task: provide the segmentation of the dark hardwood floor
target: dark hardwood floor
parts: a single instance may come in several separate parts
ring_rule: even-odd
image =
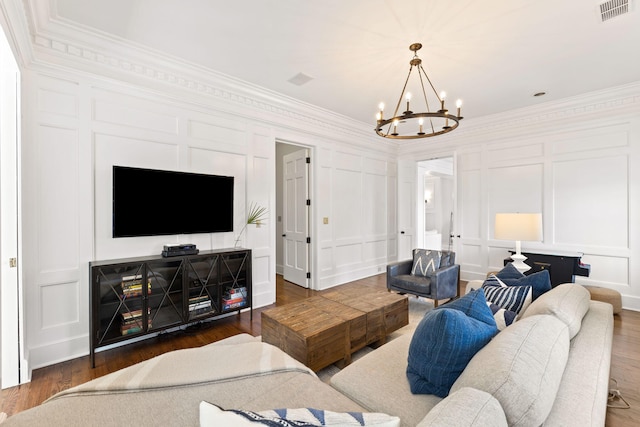
[[[211,322],[206,322],[182,331],[164,334],[144,341],[96,353],[96,368],[91,369],[89,355],[33,371],[32,382],[0,391],[0,411],[11,415],[40,404],[49,397],[60,391],[172,350],[200,346],[241,333],[247,333],[256,336],[261,334],[261,311],[274,305],[254,310],[252,322],[248,312]],[[611,376],[618,381],[618,387],[624,397],[631,405],[631,409],[608,409],[606,427],[628,427],[640,425],[640,313],[626,310],[615,317],[611,372]],[[319,292],[302,288],[284,281],[279,275],[276,282],[276,305],[282,305],[312,296]],[[386,278],[385,273],[346,284],[341,286],[375,289],[386,289]]]

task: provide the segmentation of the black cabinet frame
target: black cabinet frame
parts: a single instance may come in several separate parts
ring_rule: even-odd
[[[219,317],[228,313],[237,312],[248,308],[253,319],[252,292],[251,249],[222,249],[202,252],[198,254],[172,257],[152,256],[90,262],[90,355],[91,365],[95,368],[95,355],[96,349],[135,338],[211,318]]]

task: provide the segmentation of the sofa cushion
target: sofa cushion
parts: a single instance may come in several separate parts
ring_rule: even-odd
[[[532,286],[508,286],[494,275],[491,275],[485,282],[482,287],[487,301],[505,309],[519,314],[525,310],[532,301]]]
[[[409,383],[406,379],[407,359],[408,350],[412,339],[412,333],[406,333],[392,340],[347,366],[330,379],[330,384],[343,395],[369,411],[385,413],[401,417],[403,425],[410,426],[416,426],[442,398],[429,394],[412,394]]]
[[[500,275],[502,271],[497,273],[496,276],[504,283],[508,286],[532,286],[532,299],[535,300],[541,295],[548,291],[552,288],[549,273],[546,269],[538,272],[518,278],[510,277],[511,276],[503,277]]]
[[[544,294],[532,303],[523,314],[522,318],[543,314],[553,315],[568,326],[571,340],[579,332],[582,320],[590,305],[590,292],[580,285],[572,283],[565,283],[557,286],[550,291]]]
[[[415,249],[413,256],[413,264],[411,274],[417,276],[426,276],[436,271],[440,266],[441,254],[439,251],[422,249]]]
[[[507,427],[507,422],[506,417],[498,401],[491,395],[483,391],[471,388],[465,387],[451,394],[435,406],[419,424],[417,427],[464,427],[468,426],[487,427]]]
[[[262,425],[288,427],[337,426],[365,426],[388,427],[400,427],[400,418],[379,413],[353,412],[340,413],[310,408],[282,409],[256,412],[252,411],[231,409],[232,410],[224,410],[216,405],[203,401],[199,404],[199,419],[201,427],[233,426],[240,427],[246,426],[251,427]]]
[[[428,312],[418,325],[414,333],[409,349],[407,375],[412,393],[419,394],[432,394],[444,398],[449,392],[450,387],[462,372],[475,353],[487,344],[497,332],[497,327],[482,291],[477,290],[441,307]]]
[[[552,316],[539,315],[520,320],[503,331],[473,357],[463,372],[451,388],[452,393],[465,387],[472,387],[489,393],[499,401],[510,426],[538,426],[544,422],[551,410],[562,379],[569,352],[569,339],[568,328],[564,323]]]

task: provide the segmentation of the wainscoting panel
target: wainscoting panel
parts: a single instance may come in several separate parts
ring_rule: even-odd
[[[530,164],[526,165],[495,168],[488,168],[488,196],[489,218],[489,238],[493,238],[494,223],[495,213],[504,212],[542,213],[543,202],[543,164]]]
[[[385,238],[374,241],[366,242],[364,243],[363,258],[364,262],[369,265],[377,265],[382,264],[386,262],[387,250],[387,242]]]
[[[362,197],[363,207],[361,213],[360,223],[362,228],[362,234],[368,236],[385,235],[387,228],[387,201],[384,193],[381,194],[381,189],[386,188],[386,179],[385,175],[365,174],[363,176],[364,185],[363,186]]]
[[[456,262],[460,264],[464,264],[469,267],[480,267],[486,262],[483,258],[482,253],[482,248],[480,245],[462,244],[460,254],[456,254]]]
[[[630,281],[630,261],[628,257],[623,257],[600,255],[584,254],[581,261],[592,266],[588,279],[580,276],[576,276],[576,282],[586,282],[586,284],[616,288],[617,287],[628,288]],[[622,288],[617,290],[627,293]]]
[[[126,97],[133,102],[127,102],[121,98],[114,102],[98,99],[94,100],[94,107],[93,112],[95,121],[113,124],[128,127],[174,135],[178,135],[178,119],[175,115],[165,114],[155,111],[153,105],[146,102],[142,102]],[[136,104],[140,107],[135,109]]]
[[[246,146],[247,140],[247,136],[246,125],[240,122],[219,119],[214,123],[208,123],[197,120],[188,120],[188,136],[192,138],[204,140],[211,144],[221,145],[227,151],[229,144],[233,145]]]
[[[37,213],[38,219],[37,228],[39,273],[61,270],[77,269],[79,258],[79,232],[77,226],[79,218],[78,194],[79,190],[79,161],[78,157],[79,143],[78,130],[41,125],[38,129],[37,149],[38,153],[37,188],[37,195],[39,202]]]
[[[53,88],[40,87],[38,90],[38,108],[39,112],[65,116],[77,118],[79,113],[78,98],[76,94],[59,91],[57,87]],[[71,90],[77,90],[77,84],[70,83],[72,86]]]
[[[464,212],[481,212],[482,203],[481,180],[481,175],[479,170],[464,170],[459,173],[460,177],[458,185],[458,195],[459,199],[458,208]],[[477,214],[475,215],[464,215],[458,220],[461,224],[461,235],[465,239],[477,239],[481,237],[481,215]]]
[[[629,145],[629,133],[626,127],[615,126],[596,130],[587,134],[581,133],[580,135],[559,141],[552,146],[552,151],[554,155],[559,155],[571,153],[585,153],[596,150],[607,150],[618,147],[625,147]]]
[[[361,173],[355,170],[335,169],[333,172],[334,175],[332,193],[333,197],[332,212],[334,239],[338,241],[346,239],[358,238],[361,234],[363,209],[362,204],[362,184]]]
[[[63,283],[51,284],[40,286],[40,297],[43,302],[41,309],[41,321],[40,328],[44,331],[66,325],[78,323],[80,319],[79,307],[84,304],[84,300],[81,304],[81,297],[79,287],[79,282],[72,282],[68,283]]]
[[[584,246],[594,246],[624,249],[629,247],[628,235],[629,207],[627,198],[629,193],[628,156],[603,157],[553,163],[553,223],[554,231],[553,244]]]
[[[336,245],[335,250],[335,267],[336,271],[341,272],[350,267],[357,266],[359,267],[363,259],[363,245],[358,243],[359,244]]]
[[[487,150],[487,158],[490,159],[491,163],[502,163],[520,159],[525,159],[538,158],[544,155],[544,146],[541,142],[536,144],[524,145],[519,145],[515,148],[511,145],[506,145],[502,146],[498,145],[492,147],[491,149]]]

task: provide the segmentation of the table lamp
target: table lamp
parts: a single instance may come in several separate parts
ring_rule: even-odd
[[[543,236],[542,227],[542,215],[539,213],[496,213],[495,220],[494,238],[502,240],[516,240],[516,253],[510,257],[513,261],[513,266],[521,272],[528,271],[531,267],[524,263],[527,258],[521,254],[521,241],[542,241]]]

